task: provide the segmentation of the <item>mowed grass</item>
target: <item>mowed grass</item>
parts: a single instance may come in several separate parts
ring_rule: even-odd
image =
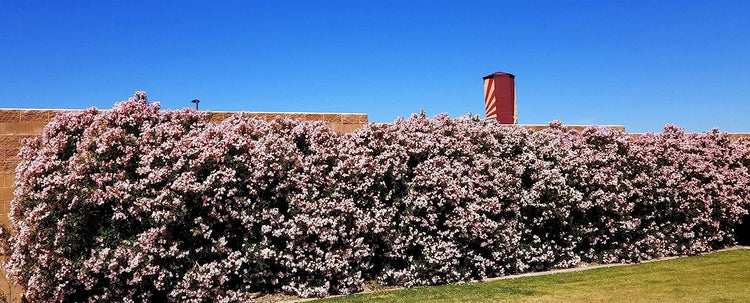
[[[479,283],[458,284],[432,287],[423,287],[366,294],[358,294],[321,300],[313,302],[501,302],[514,302],[750,302],[750,249],[738,249],[713,253],[705,255],[631,265],[594,269],[583,271],[501,280]]]

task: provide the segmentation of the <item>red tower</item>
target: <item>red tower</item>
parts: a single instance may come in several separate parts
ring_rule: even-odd
[[[484,81],[486,119],[496,119],[497,122],[503,124],[517,124],[516,98],[514,84],[515,75],[502,72],[497,72],[483,77]]]

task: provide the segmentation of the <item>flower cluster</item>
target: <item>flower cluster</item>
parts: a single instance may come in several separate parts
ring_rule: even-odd
[[[230,302],[251,300],[260,292],[286,292],[306,297],[355,292],[369,279],[392,285],[433,285],[523,272],[575,266],[581,262],[634,262],[662,256],[699,253],[733,244],[733,229],[747,212],[750,199],[750,141],[731,141],[724,133],[689,134],[670,125],[662,133],[633,137],[620,131],[599,127],[571,131],[554,121],[547,130],[533,132],[520,127],[489,124],[467,117],[452,119],[442,114],[431,119],[416,115],[387,124],[370,124],[350,134],[339,135],[321,122],[303,122],[282,117],[269,122],[238,114],[218,123],[209,123],[209,114],[190,110],[161,110],[141,92],[103,112],[95,109],[62,113],[52,120],[40,138],[29,139],[21,150],[11,211],[12,233],[6,249],[11,253],[5,268],[32,301],[147,301]]]

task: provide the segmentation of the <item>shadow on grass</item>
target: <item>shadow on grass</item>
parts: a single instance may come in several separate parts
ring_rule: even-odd
[[[739,245],[750,246],[750,214],[744,216],[742,220],[742,224],[739,225],[735,230],[735,238]]]

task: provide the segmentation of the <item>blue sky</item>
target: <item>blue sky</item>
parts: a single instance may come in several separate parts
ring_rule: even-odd
[[[148,90],[149,99],[169,108],[191,107],[190,99],[201,98],[202,108],[216,110],[348,112],[366,112],[372,121],[383,122],[424,109],[430,114],[445,112],[453,116],[483,112],[482,76],[499,70],[516,74],[519,123],[544,123],[557,118],[568,124],[623,124],[632,132],[659,131],[665,123],[677,124],[691,131],[704,131],[714,127],[733,132],[750,131],[750,1],[266,1],[210,2],[102,1],[0,1],[0,107],[47,108],[107,107],[139,90]]]

